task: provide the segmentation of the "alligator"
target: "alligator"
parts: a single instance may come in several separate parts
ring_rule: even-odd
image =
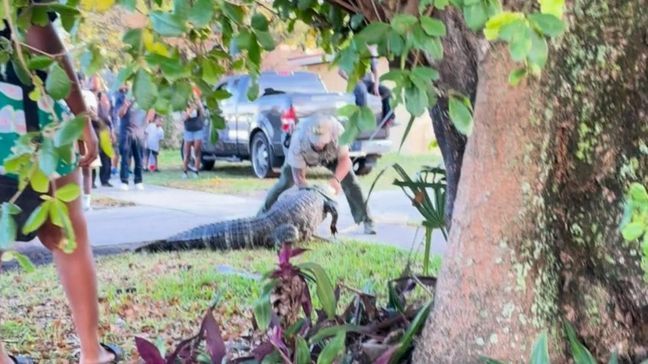
[[[331,214],[331,223],[330,228],[333,235],[337,234],[337,204],[322,188],[315,186],[285,191],[269,210],[254,217],[237,219],[217,222],[196,227],[162,240],[155,241],[139,247],[135,251],[157,252],[201,249],[222,250],[230,250],[275,247],[284,242],[297,242],[306,241],[312,237],[317,228],[325,219],[327,214]]]

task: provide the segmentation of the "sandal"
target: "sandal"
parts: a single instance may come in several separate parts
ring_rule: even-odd
[[[112,364],[117,363],[123,360],[124,358],[124,351],[118,346],[114,344],[107,344],[101,343],[100,346],[108,352],[114,355],[114,359],[106,364]],[[21,364],[23,363],[18,363]]]
[[[24,356],[15,356],[9,355],[9,358],[16,364],[33,364],[34,362],[31,358]]]

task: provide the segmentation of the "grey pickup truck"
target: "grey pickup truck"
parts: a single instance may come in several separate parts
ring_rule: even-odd
[[[246,75],[229,76],[221,81],[215,88],[227,90],[232,96],[221,102],[220,106],[225,122],[225,128],[218,131],[220,139],[214,144],[209,141],[210,122],[205,125],[205,138],[202,150],[202,167],[207,170],[212,169],[216,160],[223,159],[232,161],[251,160],[253,173],[261,179],[275,175],[275,171],[283,165],[285,132],[282,126],[297,122],[302,117],[323,112],[335,114],[337,109],[345,105],[355,103],[353,94],[328,92],[317,74],[306,72],[283,73],[262,73],[258,80],[260,93],[256,100],[250,101],[247,96],[250,85],[250,77]],[[360,134],[350,147],[355,172],[360,175],[369,173],[380,156],[391,149],[391,142],[388,138],[389,134],[389,126],[380,127],[381,101],[377,96],[369,95],[368,105],[377,117],[376,130]]]

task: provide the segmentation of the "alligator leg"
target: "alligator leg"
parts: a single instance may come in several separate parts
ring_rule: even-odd
[[[330,229],[331,233],[334,237],[337,233],[337,223],[338,217],[337,204],[333,201],[329,200],[325,200],[324,203],[324,214],[326,215],[327,213],[331,215],[331,222]]]

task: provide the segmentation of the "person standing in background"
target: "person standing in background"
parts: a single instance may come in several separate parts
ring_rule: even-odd
[[[120,178],[121,182],[120,187],[123,190],[129,190],[129,167],[131,159],[133,160],[134,185],[137,190],[143,190],[142,161],[142,148],[144,132],[144,125],[146,117],[146,112],[136,107],[132,98],[128,92],[128,86],[124,85],[121,88],[116,100],[115,107],[118,111],[118,115],[120,119],[119,138],[119,147],[121,160],[120,169]]]
[[[145,131],[147,146],[145,156],[145,167],[152,172],[159,172],[158,165],[158,157],[160,149],[160,143],[164,136],[164,131],[162,127],[162,116],[155,114],[153,118],[149,123]]]
[[[93,75],[89,81],[89,87],[95,96],[97,101],[97,110],[96,115],[110,135],[110,139],[113,145],[116,139],[114,124],[113,125],[112,103],[109,96],[106,92],[106,88],[100,76],[98,75]],[[100,147],[99,154],[101,165],[99,171],[99,176],[100,182],[103,187],[113,187],[110,182],[112,163],[110,156]],[[93,173],[93,185],[96,176]]]
[[[183,178],[188,178],[188,169],[192,168],[193,176],[197,178],[199,175],[201,160],[201,153],[202,143],[204,136],[203,127],[204,129],[205,111],[195,91],[194,94],[194,99],[182,114],[182,118],[184,122],[183,150],[184,154],[183,165]],[[195,158],[193,169],[189,164],[192,148],[194,153],[194,160]]]

